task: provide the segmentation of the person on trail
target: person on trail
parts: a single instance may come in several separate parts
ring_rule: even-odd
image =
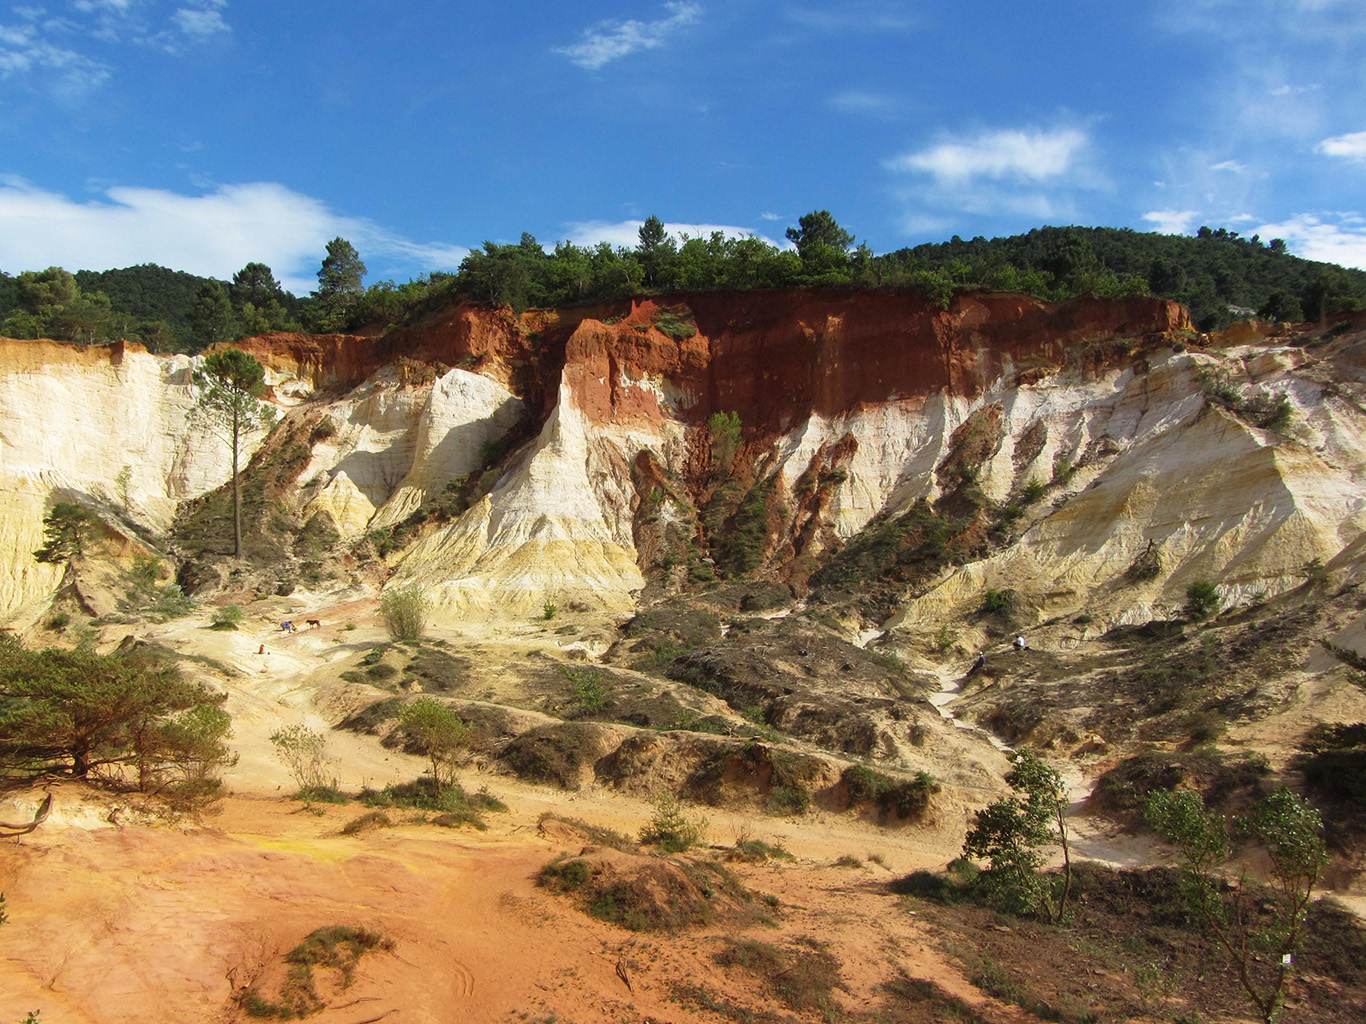
[[[1027,650],[1029,649],[1023,636],[1022,635],[1018,635],[1014,642],[1014,648],[1017,652]]]
[[[265,655],[265,647],[263,643],[259,646],[258,655]]]
[[[281,630],[285,632],[294,632],[294,627],[292,621],[288,620],[282,622]]]
[[[970,678],[984,667],[986,663],[986,657],[984,652],[979,652],[977,659],[967,673],[967,678]]]

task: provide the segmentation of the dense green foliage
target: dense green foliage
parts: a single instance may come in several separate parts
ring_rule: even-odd
[[[782,249],[756,237],[728,237],[721,233],[675,239],[654,216],[640,228],[640,244],[632,250],[603,243],[589,249],[562,242],[549,253],[528,233],[516,244],[486,243],[467,257],[456,276],[436,276],[410,292],[410,314],[445,292],[521,309],[615,300],[636,294],[792,287],[906,288],[946,305],[956,290],[1019,291],[1054,301],[1088,293],[1114,297],[1150,293],[1184,302],[1201,329],[1215,329],[1252,312],[1278,319],[1320,318],[1342,310],[1366,307],[1366,273],[1293,257],[1279,238],[1267,243],[1222,229],[1202,228],[1196,237],[1134,232],[1130,229],[1047,227],[1007,238],[947,241],[875,255],[865,246],[851,247],[853,239],[826,210],[806,214],[786,235],[798,250]],[[398,320],[392,307],[385,311],[389,323]]]
[[[1147,822],[1167,841],[1177,847],[1183,855],[1183,894],[1187,903],[1227,955],[1241,987],[1265,1024],[1274,1024],[1285,997],[1287,984],[1294,969],[1294,955],[1304,941],[1314,887],[1328,859],[1320,815],[1300,797],[1281,787],[1266,797],[1250,814],[1233,821],[1207,810],[1199,794],[1189,790],[1159,790],[1150,795],[1146,811]],[[1232,889],[1224,884],[1217,871],[1234,853],[1233,839],[1248,838],[1261,847],[1269,859],[1269,898],[1254,910],[1248,903],[1247,886]]]
[[[150,264],[105,271],[78,271],[73,275],[59,267],[12,277],[0,272],[0,335],[24,339],[44,337],[88,344],[102,344],[121,339],[139,342],[152,351],[194,353],[209,344],[269,330],[297,329],[308,304],[281,290],[267,266],[251,262],[235,276],[231,288],[226,283]],[[227,289],[228,305],[215,294],[206,297],[205,288]]]
[[[36,561],[54,564],[69,563],[82,556],[91,530],[96,522],[94,515],[79,504],[68,502],[56,502],[44,518],[44,545],[33,553]]]
[[[1018,795],[999,800],[978,812],[964,842],[963,856],[988,860],[988,868],[980,874],[977,883],[998,904],[1014,913],[1037,914],[1052,922],[1059,920],[1065,911],[1071,883],[1070,859],[1065,821],[1066,795],[1060,774],[1027,749],[1012,753],[1013,768],[1004,777]],[[1040,849],[1056,845],[1061,847],[1064,857],[1064,871],[1061,879],[1039,873],[1046,860]]]
[[[657,216],[644,221],[635,248],[557,243],[551,252],[527,232],[515,243],[486,242],[467,256],[456,274],[434,273],[400,284],[389,279],[364,288],[365,263],[345,238],[329,241],[313,297],[301,300],[280,289],[267,265],[248,262],[228,287],[236,335],[296,329],[301,322],[318,331],[401,325],[454,297],[523,309],[615,301],[638,294],[806,287],[896,288],[912,290],[943,306],[962,290],[1019,291],[1052,301],[1089,293],[1105,296],[1152,294],[1184,302],[1201,330],[1217,329],[1242,316],[1315,321],[1341,311],[1366,307],[1366,272],[1293,257],[1281,239],[1242,238],[1238,232],[1202,227],[1195,237],[1109,228],[1044,227],[1006,238],[951,239],[874,255],[824,210],[805,214],[785,232],[795,251],[752,236],[671,236]],[[23,338],[46,337],[92,343],[123,337],[141,341],[154,351],[197,351],[211,340],[195,328],[191,313],[206,279],[148,264],[119,270],[68,274],[60,268],[0,277],[0,334]]]
[[[91,650],[29,650],[10,636],[0,638],[0,766],[11,772],[34,774],[63,770],[82,780],[97,771],[128,771],[142,791],[174,790],[185,796],[206,796],[216,788],[215,769],[231,761],[225,742],[231,723],[221,706],[225,696],[182,680],[177,669],[140,653],[100,655]]]

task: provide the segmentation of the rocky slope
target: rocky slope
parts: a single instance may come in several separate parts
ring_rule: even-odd
[[[614,308],[524,314],[460,306],[382,338],[267,336],[243,344],[268,365],[274,396],[308,455],[277,494],[300,527],[320,515],[344,545],[378,529],[399,535],[384,546],[397,583],[422,582],[452,615],[522,616],[552,603],[630,610],[649,580],[671,591],[713,568],[781,576],[802,593],[813,570],[876,517],[894,517],[924,498],[948,519],[978,518],[959,558],[919,582],[919,600],[863,610],[900,626],[933,626],[978,601],[984,588],[1015,590],[1025,625],[1086,608],[1100,627],[1178,604],[1191,579],[1212,578],[1235,600],[1288,590],[1305,562],[1350,559],[1364,527],[1360,347],[1351,333],[1311,347],[1277,336],[1203,340],[1192,334],[1180,308],[1162,300],[1079,300],[1056,308],[1015,295],[962,296],[943,311],[908,295],[820,293],[689,296],[669,305],[646,300]],[[191,361],[139,352],[10,341],[0,348],[0,467],[7,503],[0,615],[31,622],[58,577],[26,555],[38,545],[43,502],[66,495],[105,508],[111,529],[164,537],[177,504],[221,485],[227,477],[227,446],[189,422]],[[722,452],[707,425],[715,413],[736,413],[741,434]],[[1124,575],[1145,551],[1159,570],[1142,581]],[[1004,511],[989,545],[980,537]]]

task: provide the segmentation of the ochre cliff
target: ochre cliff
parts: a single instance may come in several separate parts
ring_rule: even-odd
[[[558,600],[626,610],[658,567],[638,545],[644,521],[705,547],[704,508],[725,486],[766,497],[767,526],[758,569],[798,579],[874,517],[940,498],[969,475],[991,506],[1004,506],[1030,482],[1047,486],[1047,500],[1028,507],[1005,542],[947,573],[896,617],[908,627],[960,611],[984,587],[1010,587],[1041,617],[1088,605],[1109,621],[1148,614],[1197,576],[1218,579],[1246,594],[1284,590],[1298,564],[1336,559],[1366,528],[1354,480],[1363,472],[1359,353],[1350,334],[1312,353],[1269,336],[1199,344],[1180,306],[1160,299],[1081,299],[1055,306],[1015,294],[961,295],[946,310],[895,291],[701,293],[523,315],[463,304],[381,336],[275,334],[239,343],[267,366],[273,401],[290,417],[326,425],[313,430],[297,502],[304,519],[326,511],[344,540],[407,523],[390,586],[421,581],[450,613],[522,614]],[[11,556],[0,581],[0,615],[33,617],[56,580],[27,554],[40,542],[43,501],[70,495],[98,501],[154,534],[164,529],[177,502],[225,483],[227,447],[189,424],[191,359],[148,355],[135,347],[85,350],[45,343],[3,341],[0,345],[0,455]],[[1289,425],[1278,432],[1212,403],[1206,393],[1216,376],[1254,405],[1286,397]],[[707,421],[719,412],[738,414],[744,446],[724,473],[711,446]],[[1114,582],[1151,545],[1161,550],[1162,573],[1136,587]],[[421,511],[454,492],[467,500],[435,519]],[[121,508],[115,477],[132,466],[129,508]],[[794,577],[783,563],[800,555],[807,568]]]

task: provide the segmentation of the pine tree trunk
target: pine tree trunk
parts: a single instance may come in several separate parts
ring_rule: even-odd
[[[234,558],[241,558],[240,496],[238,474],[239,440],[239,421],[237,412],[234,408],[232,419],[232,485],[234,528]]]

